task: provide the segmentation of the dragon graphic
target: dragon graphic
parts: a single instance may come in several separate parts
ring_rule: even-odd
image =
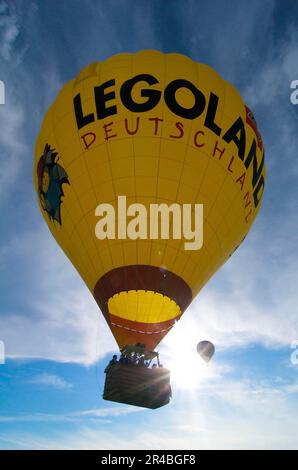
[[[60,208],[64,194],[62,185],[65,183],[70,184],[67,173],[61,165],[57,163],[58,159],[58,152],[47,143],[45,146],[43,154],[40,158],[37,166],[38,188],[39,199],[42,207],[48,214],[51,220],[56,220],[61,225],[62,225]]]

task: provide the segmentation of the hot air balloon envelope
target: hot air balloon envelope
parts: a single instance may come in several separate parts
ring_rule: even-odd
[[[152,351],[174,325],[207,281],[230,256],[245,238],[259,210],[265,181],[265,172],[263,143],[253,115],[235,88],[222,78],[210,67],[178,54],[166,54],[156,51],[142,51],[136,54],[122,53],[103,62],[91,64],[82,70],[78,76],[65,85],[46,114],[35,147],[34,182],[41,212],[51,232],[84,280],[101,310],[120,348],[139,343],[145,344],[146,351]],[[196,213],[202,223],[194,224]],[[156,217],[152,223],[151,214]]]
[[[215,351],[215,348],[213,344],[209,341],[204,340],[204,341],[199,342],[197,346],[197,351],[200,356],[207,362],[209,362],[213,356]]]

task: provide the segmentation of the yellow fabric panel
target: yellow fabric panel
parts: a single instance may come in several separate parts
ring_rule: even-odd
[[[132,321],[144,323],[159,323],[178,317],[181,313],[179,306],[172,300],[162,294],[151,291],[146,291],[139,290],[135,291],[122,292],[113,296],[108,302],[109,311],[112,315]]]

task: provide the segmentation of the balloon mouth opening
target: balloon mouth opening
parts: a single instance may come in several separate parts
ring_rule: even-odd
[[[157,323],[161,323],[165,321],[172,320],[180,316],[182,312],[180,308],[175,301],[166,296],[154,291],[136,290],[130,290],[132,291],[121,292],[116,294],[108,300],[108,308],[109,314],[130,321],[147,323],[152,324]]]
[[[143,265],[129,265],[116,268],[108,272],[98,280],[94,288],[94,297],[111,329],[119,347],[140,342],[145,344],[147,350],[153,350],[180,317],[192,300],[192,293],[190,288],[182,278],[163,267],[162,272],[159,266]]]

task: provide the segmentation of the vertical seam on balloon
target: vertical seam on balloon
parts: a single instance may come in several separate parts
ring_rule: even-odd
[[[159,153],[159,161],[157,177],[156,198],[157,199],[158,186],[159,178],[160,163],[161,157],[160,158],[161,148],[161,144],[167,139],[163,137],[163,133],[161,132],[160,142]],[[167,54],[163,57],[165,57],[165,68],[164,77],[165,77],[163,85],[163,89],[165,89],[166,85],[167,72],[169,55],[171,54]],[[164,249],[162,253],[162,256],[159,262],[159,270],[163,264],[164,258],[165,258],[165,254],[168,244],[169,243],[165,241],[163,242],[164,246]],[[165,107],[164,101],[163,99],[162,113],[162,117],[164,120],[165,115],[164,111]],[[159,282],[158,289],[159,289],[159,291],[161,286],[164,281],[164,279],[163,279]],[[175,200],[168,200],[171,204],[175,202]]]
[[[154,200],[156,204],[157,202],[158,188],[159,175],[161,147],[162,143],[162,132],[159,138],[157,135],[156,139],[157,137],[159,141],[158,164],[157,162],[156,180],[155,193]],[[167,55],[166,53],[163,57],[164,65],[164,81],[166,80],[167,74]],[[152,250],[154,242],[155,241],[151,240],[150,241],[149,263],[151,266],[152,264]],[[164,118],[164,101],[161,110],[162,108],[162,118]],[[150,308],[151,311],[153,303],[154,296],[152,296]],[[165,89],[165,82],[164,84],[163,83]]]
[[[200,189],[202,186],[205,176],[206,172],[207,172],[210,161],[210,156],[208,155],[207,163],[202,175],[202,178],[200,179],[200,183],[197,187],[196,193],[194,199],[196,204],[198,194],[199,194]],[[184,272],[186,268],[191,255],[191,253],[190,252],[186,258],[186,262],[183,269],[182,270],[181,274],[183,277]],[[196,64],[197,83],[199,83],[199,66],[201,64],[198,64],[197,66]],[[187,153],[191,147],[191,146],[188,141],[187,146]],[[192,122],[192,126],[191,130],[193,129],[194,125]],[[203,224],[204,222],[204,214],[203,216]],[[206,250],[207,252],[209,251],[207,250]]]
[[[131,136],[132,145],[133,149],[133,153],[134,169],[134,188],[135,198],[136,196],[136,190],[135,171],[135,153],[134,140],[134,136]],[[131,73],[130,75],[132,76],[133,69],[133,65],[134,59],[135,58],[133,54],[130,54],[130,69]],[[124,260],[125,258],[125,254],[124,256],[125,251],[124,242],[121,241],[121,245],[122,245]],[[137,244],[135,241],[135,247],[137,257],[138,257]],[[135,318],[137,318],[138,312],[138,304],[136,310],[135,314]],[[132,120],[133,114],[134,113],[130,111],[130,116]],[[127,305],[126,308],[127,309],[128,309]],[[134,242],[134,241],[132,242],[133,244]]]
[[[52,111],[50,113],[50,119],[52,131],[56,141],[56,143],[58,143],[55,130],[54,128],[53,117],[53,109],[52,107]],[[84,266],[85,264],[86,268],[86,272],[89,273],[89,278],[91,277],[91,273],[88,265],[84,263],[84,258],[79,253],[79,257],[81,260],[81,265]],[[84,246],[83,240],[82,239],[78,231],[76,230],[79,239],[80,239],[82,246]],[[71,220],[73,221],[70,211],[67,212]],[[77,199],[78,199],[76,194],[73,188],[71,187],[72,192],[74,193]],[[62,160],[63,162],[63,157],[61,154],[60,157]],[[75,224],[73,222],[73,226],[76,228]],[[72,96],[73,94],[73,87],[72,88]],[[56,101],[53,105],[54,108]],[[74,87],[74,79],[73,81],[73,85]],[[90,258],[89,255],[88,253],[88,257]],[[59,150],[58,151],[60,154]],[[83,209],[82,212],[83,214]],[[94,270],[93,266],[92,267]]]
[[[180,247],[182,246],[183,242],[183,240],[181,240],[177,247],[173,262],[172,263],[172,270],[175,271],[174,267],[175,263],[175,261],[181,251]],[[181,170],[180,175],[178,181],[176,193],[174,200],[170,200],[171,203],[177,203],[178,194],[179,192],[180,184],[182,177],[182,172]],[[163,251],[162,257],[160,261],[160,265],[161,267],[164,261],[166,251],[170,241],[164,242],[165,248]],[[184,167],[185,157],[186,159],[187,142],[184,145],[185,150],[184,152],[184,156],[182,164],[182,171]],[[171,54],[166,54],[166,59],[167,57],[166,64],[167,67],[167,61],[168,59],[172,60],[172,58],[168,57],[172,55]],[[190,132],[188,136],[188,142],[190,138]],[[161,280],[159,285],[160,287],[163,281],[162,282]],[[173,182],[175,180],[169,179]],[[165,89],[165,85],[164,83],[164,87]],[[166,138],[163,140],[167,140]],[[166,72],[165,75],[166,77]],[[163,109],[164,111],[164,106]],[[163,115],[164,117],[164,112]]]
[[[224,81],[226,87],[230,86],[234,93],[236,92],[239,96],[243,105],[243,107],[246,114],[246,112],[245,103],[242,97],[238,91],[230,84],[226,81]],[[236,197],[232,202],[230,206],[225,213],[220,222],[218,225],[219,226],[222,222],[225,217],[228,213],[233,207],[234,203],[235,205],[237,201]],[[230,233],[232,228],[230,224],[228,232],[226,234],[226,239]],[[246,227],[244,237],[248,233],[249,227]],[[242,192],[238,187],[236,192],[241,194],[242,197]],[[245,209],[246,208],[242,207],[243,211],[243,215],[245,219]],[[244,120],[245,131],[247,127],[247,126],[246,122]],[[241,238],[243,238],[243,234],[242,232]],[[234,182],[233,178],[231,177],[232,181]],[[229,258],[230,254],[228,254]]]
[[[112,169],[109,145],[108,140],[105,144],[105,148],[107,153],[107,164],[109,168],[110,174],[110,180],[114,195],[114,201],[116,201],[116,194],[114,182],[114,177]],[[107,247],[108,249],[104,251],[108,251],[110,258],[111,264],[113,268],[115,267],[113,258],[111,246],[109,242],[107,242]],[[100,245],[98,242],[96,247],[100,258],[101,257],[100,252],[99,245]],[[97,73],[96,77],[100,77],[100,74]],[[106,268],[104,268],[102,272],[106,272]],[[124,261],[124,255],[122,251],[123,259],[123,263]],[[109,180],[106,181],[109,182]],[[97,201],[97,196],[96,199]]]
[[[134,139],[134,135],[131,136],[132,142],[133,152],[134,172],[134,199],[136,203],[136,182],[135,161],[135,150]],[[135,54],[131,54],[131,76],[135,76],[134,75],[135,62],[137,59]],[[137,300],[137,304],[135,314],[135,320],[136,322],[138,317],[139,311],[139,297],[136,293]],[[139,241],[135,240],[136,256],[136,264],[138,264],[139,255],[138,254],[138,242]],[[130,113],[132,119],[132,114],[130,111]]]
[[[217,230],[220,226],[223,220],[226,219],[227,214],[232,210],[237,201],[236,199],[233,199],[230,204],[226,211],[225,211],[216,227],[213,228],[209,221],[209,226],[214,230],[216,238],[217,238],[221,251],[221,260],[219,261],[224,261],[225,259],[225,253],[223,253],[223,248],[219,238],[217,235]],[[226,87],[232,85],[230,85],[225,81],[227,80],[223,80],[224,88],[224,101],[225,103],[226,91]],[[229,176],[229,175],[230,174],[226,173],[223,184],[225,183]],[[246,103],[244,103],[242,98],[239,93],[239,95],[241,100],[243,104],[244,107]],[[228,233],[230,233],[232,228],[230,224],[229,228]],[[234,87],[231,87],[233,91],[234,93],[235,91]],[[238,94],[237,90],[236,91]],[[233,182],[234,184],[234,179]]]
[[[182,176],[185,164],[186,156],[187,156],[190,139],[190,137],[192,133],[193,125],[194,125],[192,120],[187,140],[184,145],[185,145],[184,158],[183,157],[182,170],[180,174],[175,201],[177,202],[178,195],[181,184]],[[174,257],[172,267],[173,265],[173,270],[175,270],[174,266],[178,257],[181,252],[181,248],[184,243],[184,242],[181,238],[181,240],[177,247],[175,256]],[[192,64],[195,70],[195,75],[197,75],[197,82],[199,82],[198,71],[198,69],[197,64],[192,61]],[[186,265],[189,258],[189,255],[186,259],[183,269],[181,271],[181,276],[184,271]]]
[[[211,225],[210,220],[208,220],[208,216],[207,215],[205,219],[204,217],[204,223],[207,223],[212,230],[213,231],[213,235],[216,239],[221,253],[221,258],[222,256],[222,247],[218,236],[215,228]],[[227,174],[226,171],[222,182],[219,188],[211,206],[209,210],[209,214],[214,206],[221,192],[227,178]],[[205,169],[204,176],[205,178],[205,176],[208,170],[211,158],[209,155],[208,164]],[[196,193],[195,200],[197,200],[198,195],[200,191],[200,189],[198,189]],[[223,109],[222,118],[220,122],[221,123],[222,123],[224,114],[224,104],[223,105]],[[221,83],[221,88],[222,88],[224,93],[223,93],[225,96],[225,88]],[[187,262],[189,261],[191,257],[191,253],[190,253],[187,258]],[[204,178],[200,181],[202,182],[200,186],[202,186]],[[225,98],[223,98],[223,103],[226,103],[225,102]],[[209,251],[206,247],[205,249],[208,253]],[[183,273],[182,271],[182,276],[186,268],[185,266]]]
[[[85,165],[86,171],[89,177],[90,184],[94,195],[95,201],[97,201],[97,196],[91,175],[86,161],[85,154],[84,152],[83,154],[83,158]],[[100,254],[98,248],[98,244],[94,239],[94,233],[89,226],[86,216],[92,211],[87,211],[84,215],[85,222],[90,230],[91,236],[92,241],[97,254],[100,258]],[[83,87],[85,92],[85,79],[93,76],[97,77],[99,75],[92,73],[94,72],[93,68],[94,70],[93,64],[90,64],[88,68],[88,73],[83,80]],[[97,271],[95,267],[94,268],[96,278],[97,276]]]
[[[203,175],[196,193],[195,200],[196,201],[200,192],[200,190],[203,184],[206,177],[211,160],[211,156],[209,155],[208,154],[208,159],[206,167],[205,167]],[[212,229],[213,233],[217,240],[221,252],[222,252],[222,248],[220,242],[216,232],[212,227],[210,223],[204,212],[203,223],[207,223]],[[223,90],[223,112],[221,122],[222,124],[223,119],[225,103],[225,89],[224,84],[222,78],[218,76],[221,85]],[[222,184],[219,189],[216,197],[215,200],[216,201],[221,191],[222,187]],[[210,252],[207,247],[205,247],[206,252],[210,254]],[[192,253],[190,253],[187,258],[187,262],[189,261],[191,254]],[[204,272],[204,268],[199,271],[200,274]],[[197,68],[197,72],[199,75],[199,65]],[[224,182],[226,179],[227,175],[224,176]],[[182,271],[183,273],[186,268],[186,264],[184,270]],[[213,207],[215,201],[212,206]]]
[[[225,80],[222,79],[223,87],[223,113],[221,123],[222,125],[224,114],[224,112],[226,104],[226,84]],[[214,233],[220,248],[221,254],[221,259],[223,256],[223,249],[220,238],[218,236],[217,231],[214,227]],[[215,201],[216,201],[228,177],[228,173],[226,172],[223,182],[217,195],[215,199]],[[214,203],[210,209],[210,212],[213,207],[215,203],[214,201]],[[212,227],[212,226],[209,220],[209,226]],[[219,225],[219,223],[217,226],[218,229]],[[225,215],[227,212],[226,210]]]
[[[91,229],[92,239],[96,252],[97,253],[102,265],[102,271],[104,271],[103,267],[104,267],[100,256],[99,243],[94,238],[94,231],[93,233]],[[95,197],[95,201],[98,201],[97,195],[96,193],[95,186],[91,177],[87,163],[85,162],[86,166],[94,196]],[[90,67],[89,73],[88,77],[95,76],[96,78],[101,76],[98,72],[95,67]],[[109,245],[108,245],[110,253],[110,257],[113,265],[113,259]],[[98,155],[99,166],[100,164],[100,155]],[[85,219],[88,213],[92,211],[88,211],[85,215]],[[96,271],[96,277],[98,277],[98,273]],[[85,79],[84,81],[84,90],[85,88]],[[108,150],[107,153],[109,155]],[[109,157],[108,160],[109,162]],[[99,168],[100,170],[100,165]],[[94,213],[94,208],[93,211]]]
[[[76,223],[75,228],[78,234],[78,229],[77,229],[79,222],[81,222],[84,218],[84,221],[87,227],[87,231],[91,234],[91,239],[95,249],[97,253],[98,252],[97,247],[94,241],[94,237],[93,236],[92,231],[87,221],[86,216],[90,211],[89,211],[85,213],[82,206],[81,205],[80,200],[76,192],[76,191],[72,190],[75,195],[79,205],[82,211],[83,217]],[[90,175],[88,167],[85,158],[85,154],[83,150],[81,149],[80,155],[76,158],[81,158],[83,161],[85,166],[86,172],[87,173],[89,177],[89,181],[91,180],[92,189],[93,189],[95,197],[95,200],[97,200],[96,195]],[[91,257],[88,252],[88,257],[90,261],[90,264],[94,273],[94,274],[95,279],[97,275],[97,271],[94,265],[93,266],[93,261]],[[72,106],[72,112],[74,123],[76,120],[76,118],[74,113],[74,109]],[[72,91],[72,98],[74,94],[74,92],[75,82],[73,82]],[[80,139],[79,130],[75,128],[76,133],[77,131],[79,141],[80,143]],[[85,241],[80,238],[82,241],[82,246],[86,248]],[[82,80],[84,89],[85,87],[85,80],[86,79]],[[89,74],[88,77],[90,76]]]
[[[160,135],[159,142],[159,159],[157,177],[156,197],[157,200],[159,176],[160,171],[160,167],[161,155],[160,157],[162,141],[164,140],[163,134],[162,130]],[[165,64],[165,70],[164,77],[165,77],[163,85],[163,89],[165,89],[165,82],[167,75],[167,62],[168,54],[164,57],[166,57]],[[159,269],[161,266],[164,258],[164,254],[167,246],[167,242],[164,242],[165,247],[163,251],[162,256],[159,262]],[[165,107],[164,101],[163,99],[162,114],[162,119],[164,119],[165,115],[165,111],[164,113]],[[159,291],[163,282],[163,278],[158,285]],[[159,315],[160,317],[160,312]]]

